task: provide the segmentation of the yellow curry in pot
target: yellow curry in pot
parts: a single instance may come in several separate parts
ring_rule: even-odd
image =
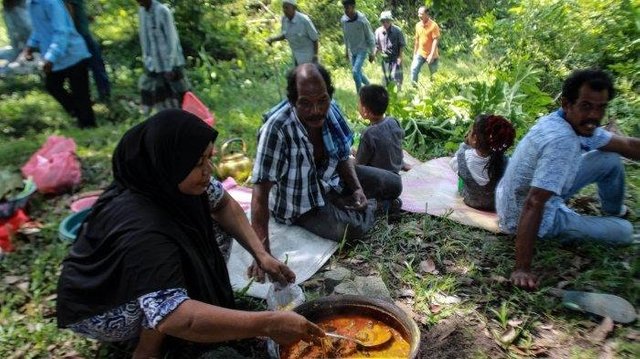
[[[379,346],[366,348],[351,341],[327,337],[321,338],[319,344],[300,341],[288,347],[281,347],[280,352],[281,359],[324,358],[408,358],[410,351],[410,344],[398,331],[382,322],[368,317],[357,315],[340,315],[321,319],[317,324],[326,332],[331,332],[361,340],[366,342],[371,336],[384,335],[376,331],[389,331],[393,334],[391,340]]]

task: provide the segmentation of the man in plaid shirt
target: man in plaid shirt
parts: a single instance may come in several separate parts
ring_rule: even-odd
[[[331,98],[334,89],[328,72],[319,64],[303,64],[291,71],[287,78],[287,101],[280,103],[265,115],[266,121],[260,130],[256,157],[252,177],[254,183],[251,210],[252,226],[269,252],[268,222],[270,213],[275,220],[281,223],[298,225],[322,237],[337,241],[343,238],[361,238],[373,225],[377,200],[391,200],[398,197],[402,189],[400,177],[394,173],[367,166],[355,166],[350,154],[352,134],[339,108]],[[262,272],[254,265],[249,273],[262,279]]]

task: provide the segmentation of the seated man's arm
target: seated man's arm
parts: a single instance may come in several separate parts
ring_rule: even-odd
[[[341,179],[349,190],[352,191],[351,199],[351,203],[349,203],[344,207],[348,209],[363,210],[367,207],[367,199],[364,193],[361,185],[357,177],[355,170],[353,159],[349,158],[339,162],[337,167],[337,171]]]
[[[227,193],[225,193],[220,203],[211,213],[213,219],[221,225],[223,229],[238,241],[255,259],[258,265],[271,276],[272,280],[277,281],[283,284],[295,281],[295,274],[285,265],[269,254],[251,226],[241,206]]]
[[[511,275],[511,280],[514,285],[527,289],[535,289],[538,285],[536,276],[531,271],[531,266],[535,243],[542,219],[545,204],[553,194],[553,192],[532,186],[524,203],[523,209],[518,224],[515,245],[515,268]]]
[[[609,152],[615,152],[625,157],[636,160],[640,160],[640,139],[631,137],[615,135],[615,133],[608,144],[598,149]]]

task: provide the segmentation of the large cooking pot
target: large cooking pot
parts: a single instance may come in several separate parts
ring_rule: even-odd
[[[379,299],[356,295],[334,295],[313,300],[302,304],[292,310],[302,315],[312,322],[316,322],[330,316],[342,314],[356,314],[367,316],[380,321],[397,330],[410,344],[410,351],[409,358],[412,359],[418,358],[420,346],[420,331],[414,320],[405,312],[397,306],[390,302]]]

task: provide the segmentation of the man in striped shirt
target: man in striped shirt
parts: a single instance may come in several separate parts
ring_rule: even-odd
[[[330,76],[324,68],[317,64],[302,64],[288,74],[287,100],[274,108],[266,115],[266,121],[260,130],[256,157],[252,177],[254,183],[251,210],[252,226],[269,252],[268,220],[271,214],[276,222],[298,225],[322,237],[337,241],[343,238],[361,238],[373,225],[377,200],[391,200],[399,196],[402,186],[399,176],[388,171],[366,166],[355,166],[350,156],[352,133],[336,104],[332,100],[333,88]],[[261,279],[262,273],[256,265],[250,269],[250,274]]]

